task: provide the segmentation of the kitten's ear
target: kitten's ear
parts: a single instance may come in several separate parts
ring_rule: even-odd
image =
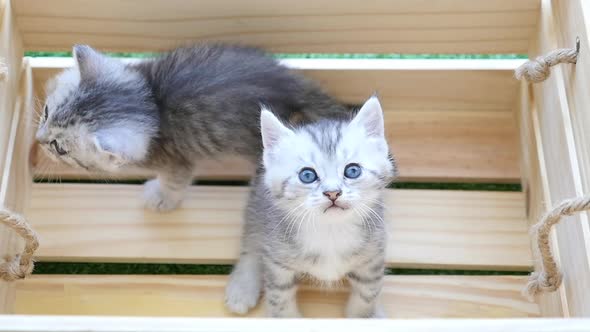
[[[368,137],[384,138],[384,123],[383,112],[379,101],[376,96],[373,96],[367,100],[351,122],[351,126],[358,126],[364,129]]]
[[[149,137],[139,132],[134,131],[127,128],[119,127],[114,127],[108,129],[100,130],[94,134],[94,143],[98,151],[108,155],[110,160],[114,163],[119,166],[135,161],[139,161],[145,158],[147,154],[149,145]]]
[[[293,132],[288,128],[270,111],[264,107],[262,107],[261,114],[261,121],[260,119],[261,127],[262,141],[265,149],[271,149],[283,138],[291,135]]]
[[[81,80],[92,80],[97,78],[102,73],[107,73],[122,67],[122,63],[117,60],[108,58],[108,57],[96,51],[88,45],[75,45],[73,48],[73,55],[79,69]]]

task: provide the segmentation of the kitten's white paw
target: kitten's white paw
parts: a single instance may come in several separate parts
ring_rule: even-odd
[[[254,277],[252,276],[243,275],[243,272],[238,269],[231,274],[230,278],[225,291],[225,307],[231,312],[242,315],[246,314],[251,309],[256,306],[261,292],[261,283],[255,280],[250,280]]]
[[[172,210],[178,207],[180,204],[185,193],[178,193],[170,192],[162,190],[160,182],[157,178],[146,182],[144,186],[144,191],[143,195],[145,207],[151,210],[160,212],[164,212]]]
[[[351,299],[347,307],[346,317],[351,318],[387,318],[385,311],[381,305],[377,304],[373,306],[361,303],[362,300],[357,300]]]
[[[385,311],[382,307],[383,306],[378,305],[375,309],[374,313],[373,314],[370,318],[374,318],[381,319],[387,318],[387,315]]]
[[[267,317],[276,318],[302,318],[301,314],[297,308],[296,304],[292,306],[291,307],[281,311],[276,311],[269,308],[267,308]]]

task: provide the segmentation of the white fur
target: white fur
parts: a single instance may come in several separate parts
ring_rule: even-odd
[[[392,166],[388,154],[388,146],[384,135],[382,111],[376,98],[370,98],[348,126],[344,129],[341,142],[338,146],[334,159],[328,158],[315,144],[306,131],[292,131],[281,124],[277,119],[273,121],[265,118],[274,117],[270,112],[264,113],[262,120],[262,136],[275,137],[273,144],[264,150],[263,159],[265,167],[264,183],[274,195],[282,191],[284,179],[291,178],[284,194],[286,199],[281,201],[285,209],[301,208],[311,210],[317,215],[323,215],[323,209],[332,203],[321,193],[337,188],[342,189],[342,195],[337,201],[343,205],[353,207],[358,203],[366,204],[371,200],[377,199],[379,192],[372,189],[372,185],[378,180],[368,169],[384,174],[392,172]],[[321,180],[319,184],[303,184],[298,179],[297,174],[303,167],[310,167],[314,169]],[[330,209],[326,215],[326,222],[339,222],[346,218],[358,217],[351,209],[344,211]],[[359,163],[365,169],[358,179],[344,179],[344,168],[351,163]],[[270,122],[273,126],[266,126]]]
[[[79,71],[75,68],[71,68],[65,70],[53,78],[48,81],[45,88],[47,96],[46,103],[49,109],[55,109],[57,105],[62,104],[67,97],[77,88],[80,82],[80,76]]]
[[[342,258],[342,253],[360,244],[362,240],[358,233],[358,229],[356,220],[358,216],[352,213],[337,213],[342,215],[341,219],[331,213],[323,214],[323,213],[315,217],[310,217],[310,220],[301,226],[299,238],[305,253],[316,253],[321,252],[322,254],[317,264],[305,263],[298,268],[302,271],[305,271],[316,279],[328,284],[337,282],[344,277],[345,274],[353,269],[360,262],[357,260]],[[336,223],[334,219],[339,219]]]
[[[261,120],[263,137],[267,137],[263,158],[265,167],[264,183],[274,196],[284,190],[284,199],[278,200],[284,210],[300,210],[298,223],[288,231],[298,235],[304,251],[312,253],[320,252],[325,256],[318,264],[300,267],[318,279],[331,282],[339,279],[358,262],[341,260],[341,254],[362,240],[358,233],[358,224],[364,222],[358,213],[370,214],[367,207],[380,198],[381,191],[375,189],[375,183],[379,181],[368,169],[384,174],[392,172],[392,165],[389,159],[387,142],[384,135],[382,111],[377,98],[370,98],[350,124],[344,128],[341,142],[336,150],[334,159],[328,158],[316,145],[306,131],[293,131],[287,128],[269,112],[263,112]],[[302,184],[296,175],[303,167],[311,167],[316,171],[320,179],[319,183],[309,184]],[[337,188],[342,189],[342,195],[336,202],[349,208],[347,210],[331,209],[324,211],[331,203],[322,193]],[[344,168],[351,163],[359,163],[364,170],[358,179],[348,179],[344,177]],[[284,180],[290,178],[285,187]],[[373,227],[369,223],[365,227]]]
[[[279,119],[274,116],[271,111],[263,107],[261,111],[261,127],[262,139],[263,145],[265,149],[271,149],[275,147],[282,137],[292,136],[293,132],[282,124]]]
[[[150,134],[143,132],[138,132],[137,126],[127,125],[122,123],[117,126],[99,131],[94,134],[95,143],[98,150],[104,153],[111,153],[122,164],[129,160],[140,160],[144,158],[148,151],[150,139]]]
[[[147,208],[154,211],[165,212],[176,209],[181,203],[185,195],[185,191],[179,190],[166,190],[164,185],[163,187],[159,179],[153,179],[145,182],[143,195],[144,203]]]
[[[260,277],[259,265],[258,258],[253,256],[243,256],[235,267],[230,276],[225,292],[225,305],[231,312],[243,315],[256,306],[262,290],[262,281]]]

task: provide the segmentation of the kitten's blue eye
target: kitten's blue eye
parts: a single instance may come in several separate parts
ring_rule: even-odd
[[[357,164],[353,164],[355,163],[351,164],[348,164],[345,169],[344,171],[344,175],[348,178],[353,179],[357,178],[361,175],[362,171],[361,167]]]
[[[317,175],[315,171],[311,168],[303,168],[299,173],[299,177],[300,181],[306,184],[308,184],[312,183],[318,179]]]

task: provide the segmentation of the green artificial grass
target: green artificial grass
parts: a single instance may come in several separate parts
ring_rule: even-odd
[[[415,189],[438,190],[452,190],[475,191],[499,191],[518,192],[522,191],[521,185],[516,183],[499,184],[495,183],[429,183],[407,182],[399,182],[397,183],[392,183],[388,188],[401,189]]]
[[[228,265],[175,264],[104,263],[77,263],[55,262],[36,262],[34,274],[43,274],[54,275],[58,274],[89,275],[226,275],[231,272],[232,266]],[[448,270],[426,269],[411,269],[389,268],[385,270],[387,275],[476,275],[480,276],[489,275],[527,275],[529,272],[517,271],[496,271],[474,270]]]
[[[517,183],[504,183],[500,184],[496,183],[444,183],[400,182],[395,182],[387,187],[393,189],[414,189],[437,190],[451,190],[474,191],[495,191],[518,192],[522,191],[521,185]],[[64,179],[55,179],[35,178],[34,183],[79,183],[102,184],[118,184],[137,185],[145,183],[146,179],[120,180],[86,179],[82,180]],[[195,180],[192,185],[209,186],[248,186],[250,181],[244,180]]]
[[[39,262],[35,264],[34,274],[78,274],[101,275],[143,275],[218,275],[226,275],[231,271],[232,265],[203,265],[181,264],[158,264],[136,263],[81,263],[59,262]]]

